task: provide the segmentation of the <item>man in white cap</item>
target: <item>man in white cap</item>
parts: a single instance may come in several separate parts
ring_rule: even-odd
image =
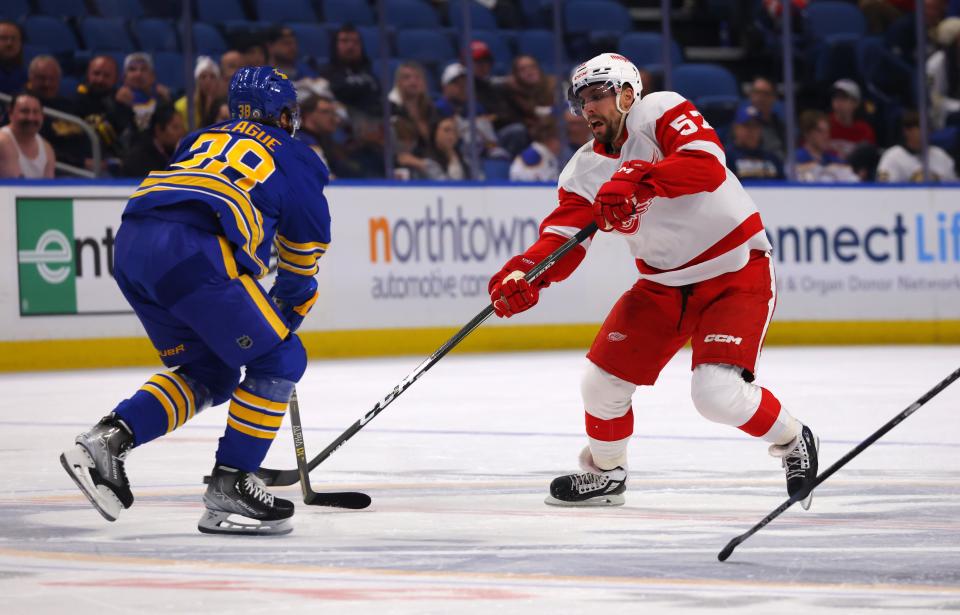
[[[841,159],[846,160],[850,153],[859,145],[866,143],[876,146],[876,139],[874,131],[870,124],[856,117],[856,113],[862,100],[860,86],[851,79],[840,79],[833,84],[831,95],[831,112],[829,117],[830,127],[830,147]]]

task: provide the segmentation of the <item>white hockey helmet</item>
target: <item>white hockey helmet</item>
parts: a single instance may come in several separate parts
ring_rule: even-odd
[[[604,84],[613,89],[617,97],[617,107],[622,113],[626,112],[620,106],[619,98],[623,85],[629,84],[633,90],[635,96],[639,98],[642,88],[641,76],[635,65],[622,55],[614,53],[603,53],[577,66],[571,73],[571,85],[568,91],[568,102],[573,113],[577,115],[582,115],[583,104],[578,95],[581,90],[590,85],[599,84]]]

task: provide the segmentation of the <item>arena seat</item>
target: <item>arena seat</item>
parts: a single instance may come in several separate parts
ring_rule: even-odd
[[[426,65],[427,70],[433,71],[457,58],[457,54],[450,39],[446,34],[433,30],[402,30],[397,33],[397,56],[403,59],[409,59],[418,61]]]
[[[239,0],[195,0],[196,17],[200,21],[217,24],[229,21],[244,21],[248,19],[242,7]]]
[[[287,26],[291,28],[297,38],[299,51],[303,55],[310,56],[316,58],[327,58],[330,54],[330,38],[326,28],[320,25],[313,23],[288,23]]]
[[[35,5],[36,5],[37,13],[62,18],[72,17],[77,18],[86,17],[88,13],[86,6],[83,0],[36,0]]]
[[[143,8],[138,0],[91,0],[98,14],[103,17],[119,17],[127,19],[138,19],[144,16]]]
[[[228,45],[221,34],[213,25],[202,22],[194,22],[192,30],[193,34],[193,43],[195,52],[199,54],[210,55],[221,55],[228,49]]]
[[[317,16],[308,0],[257,0],[255,10],[258,20],[269,23],[290,22],[317,22]]]
[[[499,27],[496,21],[494,14],[487,8],[479,4],[475,1],[471,0],[469,5],[470,9],[471,30],[494,30]],[[449,3],[448,14],[450,23],[456,30],[463,30],[463,9],[460,1]]]
[[[129,53],[135,50],[136,46],[127,31],[125,21],[121,18],[99,17],[87,17],[80,20],[80,29],[86,49],[97,52],[106,51],[116,51]]]
[[[662,64],[662,47],[663,37],[660,33],[650,32],[629,32],[622,37],[618,48],[619,53],[631,60],[635,65],[640,66],[651,64]],[[683,59],[680,46],[673,40],[670,46],[670,58],[672,66],[677,66],[683,63]]]
[[[433,8],[423,0],[384,0],[386,22],[397,29],[424,29],[441,27],[439,16]]]
[[[132,28],[135,36],[139,42],[140,48],[148,52],[169,51],[176,51],[180,49],[176,30],[171,20],[155,18],[147,18],[133,21]]]
[[[45,47],[51,53],[72,53],[80,47],[76,37],[73,32],[65,22],[60,19],[44,15],[28,16],[23,25],[26,38],[32,45]]]
[[[375,19],[373,11],[367,2],[355,0],[323,0],[323,19],[330,24],[341,24],[350,23],[356,26],[371,26],[377,23]]]

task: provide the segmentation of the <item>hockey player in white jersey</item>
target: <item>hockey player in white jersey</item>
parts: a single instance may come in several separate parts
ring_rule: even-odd
[[[615,233],[627,241],[639,271],[639,278],[611,309],[591,347],[581,387],[589,445],[580,454],[581,473],[557,477],[551,484],[547,504],[566,506],[622,505],[627,481],[627,445],[635,427],[631,396],[638,385],[653,385],[664,366],[688,340],[693,344],[691,397],[697,410],[707,419],[732,426],[770,443],[770,453],[783,461],[789,495],[805,494],[817,472],[818,437],[789,413],[769,390],[754,383],[759,353],[777,300],[771,251],[757,207],[725,164],[725,153],[714,130],[691,103],[675,92],[656,92],[640,98],[642,86],[637,68],[622,55],[605,53],[573,69],[569,97],[574,112],[584,116],[595,138],[575,153],[559,178],[559,206],[541,223],[539,240],[523,254],[511,258],[490,282],[491,301],[498,316],[507,318],[534,306],[542,289],[569,276],[583,259],[591,241],[586,240],[530,285],[522,276],[539,261],[593,220],[602,231]],[[811,493],[802,499],[804,508],[810,507]]]

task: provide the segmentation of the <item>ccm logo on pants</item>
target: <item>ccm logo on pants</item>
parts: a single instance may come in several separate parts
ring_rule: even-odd
[[[724,334],[709,334],[704,338],[704,342],[732,343],[738,345],[740,345],[742,341],[742,337],[735,337],[730,335]]]

